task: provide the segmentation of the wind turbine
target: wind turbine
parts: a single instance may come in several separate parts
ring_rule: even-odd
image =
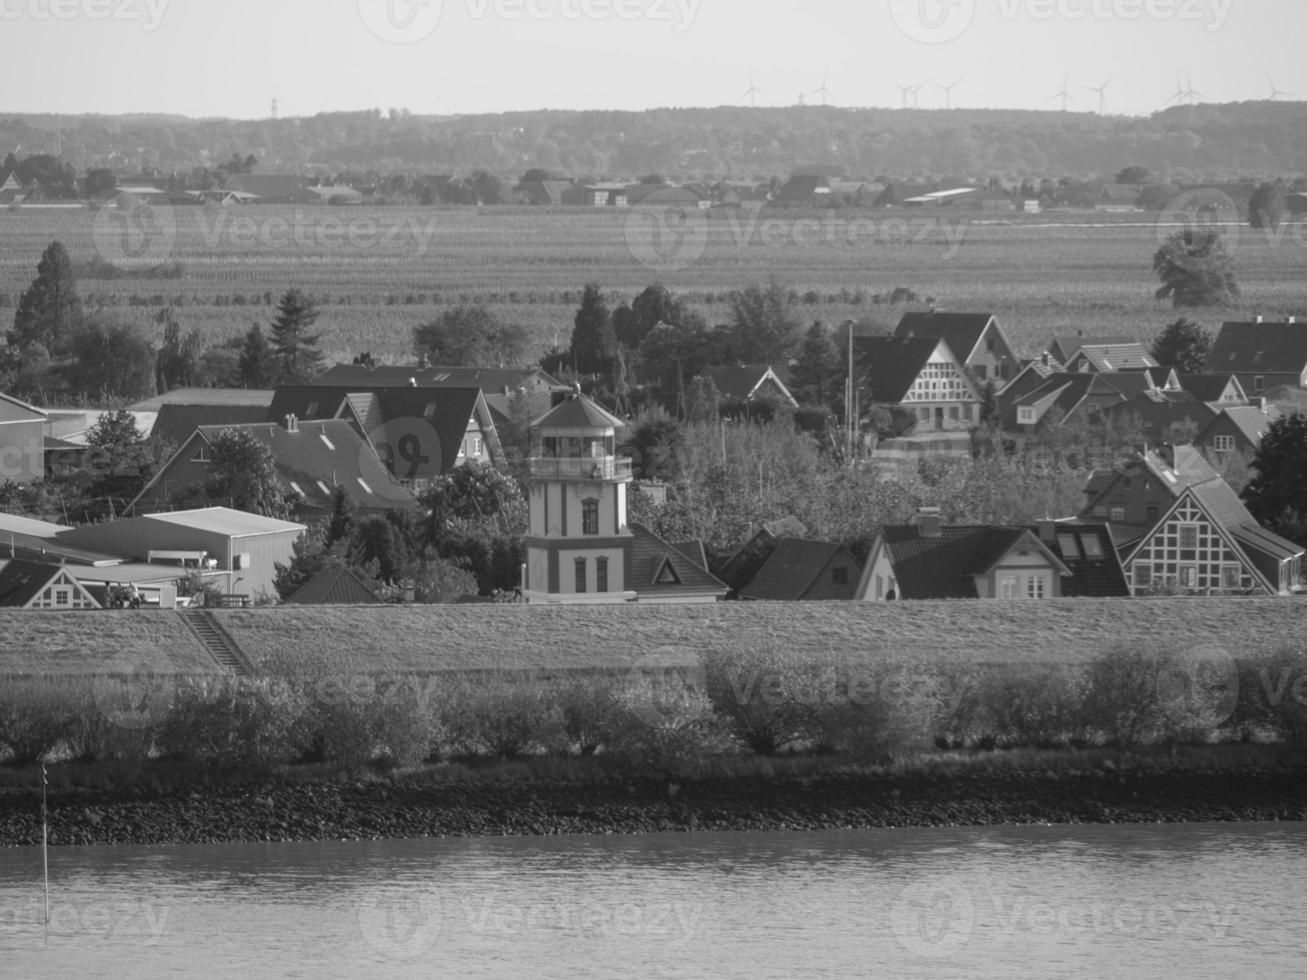
[[[1192,74],[1186,74],[1186,97],[1190,99],[1190,105],[1196,105],[1198,97],[1206,97],[1192,87]]]
[[[961,79],[959,79],[950,84],[946,85],[936,83],[937,87],[941,89],[945,93],[946,101],[945,109],[951,109],[951,91],[960,83]]]
[[[906,86],[900,83],[894,82],[895,85],[899,90],[901,94],[901,108],[905,110],[908,106],[908,99],[910,95],[914,93],[916,89],[912,86]]]
[[[828,72],[824,72],[822,82],[820,87],[807,94],[812,95],[819,95],[821,98],[821,106],[827,106],[830,92],[827,86]]]
[[[1278,90],[1272,77],[1268,73],[1267,78],[1271,91],[1269,101],[1273,102],[1278,101],[1280,96],[1290,96],[1290,93]]]
[[[1069,75],[1064,75],[1064,82],[1061,90],[1050,97],[1049,101],[1060,99],[1062,103],[1062,112],[1066,112],[1068,103],[1075,103],[1075,101],[1067,89],[1067,85],[1069,81]]]
[[[1086,86],[1087,89],[1098,93],[1099,98],[1098,103],[1098,112],[1100,116],[1105,114],[1106,103],[1105,94],[1106,90],[1114,79],[1114,76],[1100,86]]]
[[[748,101],[751,107],[756,107],[756,95],[763,94],[763,90],[757,88],[754,84],[751,72],[749,78],[749,87],[739,101]]]
[[[1183,103],[1189,94],[1185,88],[1179,73],[1177,73],[1177,89],[1175,93],[1167,103],[1169,105]]]

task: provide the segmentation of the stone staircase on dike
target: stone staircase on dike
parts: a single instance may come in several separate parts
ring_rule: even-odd
[[[219,665],[237,676],[249,676],[253,672],[251,664],[232,637],[217,621],[212,612],[202,609],[189,609],[178,611],[192,632]]]

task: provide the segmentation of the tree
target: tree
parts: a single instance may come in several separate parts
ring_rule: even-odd
[[[791,371],[791,380],[796,396],[803,401],[819,405],[828,405],[840,392],[841,354],[837,349],[826,326],[818,320],[810,326],[800,347],[796,361]]]
[[[524,538],[527,528],[527,505],[519,484],[511,477],[492,467],[463,466],[437,480],[419,499],[429,513],[424,525],[423,539],[439,556],[471,571],[483,593],[514,590],[520,585],[520,566],[524,558]]]
[[[1251,227],[1257,229],[1278,229],[1284,210],[1285,195],[1283,185],[1278,182],[1264,182],[1257,187],[1250,199],[1248,209],[1248,219]]]
[[[579,374],[606,374],[611,367],[617,343],[611,316],[599,286],[593,282],[585,285],[580,307],[575,315],[570,350],[570,360],[574,370]]]
[[[84,324],[74,339],[75,360],[69,369],[70,380],[77,389],[88,396],[102,400],[123,398],[133,401],[153,396],[157,392],[155,373],[156,352],[154,346],[137,325],[129,322],[92,320]]]
[[[1167,325],[1154,342],[1151,352],[1160,365],[1174,368],[1180,373],[1190,374],[1204,371],[1213,341],[1210,333],[1197,323],[1182,317]]]
[[[1118,184],[1143,184],[1148,183],[1151,177],[1151,172],[1146,168],[1141,166],[1133,165],[1125,168],[1116,175],[1114,182]]]
[[[245,337],[238,360],[238,369],[240,384],[247,388],[254,389],[264,388],[273,382],[275,367],[273,363],[273,351],[260,325],[256,323],[252,325]]]
[[[70,258],[66,248],[56,240],[45,249],[38,263],[36,279],[21,296],[8,339],[10,344],[21,349],[32,343],[41,343],[54,357],[62,354],[82,324],[82,309]]]
[[[246,429],[224,429],[215,436],[209,446],[209,476],[203,487],[203,493],[209,500],[252,513],[284,520],[290,520],[291,509],[276,470],[276,461],[271,449]]]
[[[83,492],[88,506],[83,516],[89,519],[98,519],[115,512],[118,506],[123,505],[135,498],[153,475],[158,465],[156,450],[139,430],[135,415],[127,410],[103,413],[87,433],[88,450],[84,471],[91,476]]]
[[[200,363],[204,350],[203,338],[198,330],[193,329],[183,338],[180,324],[171,308],[163,308],[155,318],[155,322],[164,325],[164,343],[157,355],[156,362],[157,388],[162,393],[176,388],[194,386],[200,383],[201,367]]]
[[[1244,489],[1243,496],[1250,512],[1265,527],[1301,545],[1307,544],[1307,415],[1300,411],[1273,420],[1263,436],[1252,463],[1255,474]]]
[[[979,423],[997,427],[1000,423],[1001,419],[995,383],[991,380],[986,380],[981,392],[981,404],[979,414]]]
[[[526,329],[518,325],[503,323],[483,305],[458,306],[442,314],[437,320],[414,328],[413,336],[415,353],[431,364],[485,367],[524,364],[527,358],[528,336]]]
[[[1198,307],[1229,304],[1240,295],[1233,271],[1233,262],[1226,249],[1220,232],[1216,230],[1186,229],[1172,234],[1154,254],[1153,267],[1162,284],[1155,294],[1158,299],[1171,299],[1174,307]]]
[[[312,380],[320,370],[322,354],[315,346],[320,336],[307,333],[320,314],[311,298],[298,289],[293,288],[283,295],[279,303],[277,315],[272,325],[271,344],[274,356],[274,379],[281,384],[301,384]]]
[[[794,313],[789,290],[773,277],[765,287],[755,285],[730,294],[734,354],[740,360],[747,359],[755,363],[769,363],[783,360],[796,345],[799,339],[800,321]]]

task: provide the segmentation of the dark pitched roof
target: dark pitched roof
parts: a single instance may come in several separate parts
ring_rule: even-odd
[[[779,203],[807,202],[815,196],[820,188],[829,188],[829,182],[826,177],[813,175],[801,175],[792,177],[783,184],[776,193],[774,200]]]
[[[634,538],[632,546],[631,577],[626,586],[640,597],[661,598],[681,598],[711,595],[723,596],[729,591],[727,586],[695,561],[689,558],[676,548],[641,525],[631,524],[630,529]]]
[[[217,424],[238,425],[267,421],[267,405],[230,404],[226,405],[186,404],[167,403],[160,406],[157,417],[150,433],[151,440],[181,446],[200,426]]]
[[[682,542],[670,542],[672,547],[690,560],[706,569],[709,565],[703,540],[697,540]]]
[[[792,601],[801,599],[832,560],[844,550],[839,544],[818,541],[786,538],[779,541],[750,583],[740,590],[741,598],[761,600]],[[850,580],[857,580],[855,574]]]
[[[1228,419],[1250,444],[1255,447],[1260,445],[1261,439],[1278,413],[1269,414],[1254,406],[1232,406],[1222,410],[1194,439],[1195,444],[1204,444],[1210,441],[1212,430],[1223,418]]]
[[[1200,400],[1206,402],[1218,402],[1224,394],[1226,389],[1233,381],[1235,385],[1239,384],[1236,376],[1231,373],[1220,373],[1182,374],[1177,375],[1182,390],[1191,394]]]
[[[33,600],[57,577],[65,570],[62,566],[16,559],[0,563],[0,607],[9,608],[23,608]]]
[[[941,342],[936,338],[906,338],[871,336],[855,337],[853,341],[855,358],[861,367],[868,386],[869,401],[885,403],[897,403],[902,401]]]
[[[703,376],[710,379],[721,396],[728,401],[742,402],[748,400],[767,377],[769,371],[791,402],[795,401],[778,372],[766,364],[710,367],[701,372]]]
[[[917,525],[897,525],[883,527],[881,539],[890,559],[899,588],[899,599],[922,599],[978,598],[973,576],[985,573],[1030,532],[1024,528],[985,526],[941,526],[938,536],[923,537]]]
[[[909,312],[903,315],[895,332],[895,337],[902,338],[911,337],[944,340],[959,361],[965,363],[974,351],[990,321],[994,319],[993,314],[982,313]]]
[[[287,414],[294,415],[302,422],[355,417],[359,427],[374,443],[386,443],[391,426],[429,428],[437,438],[438,452],[431,453],[424,444],[423,449],[434,458],[439,457],[439,473],[449,472],[457,465],[458,453],[482,395],[478,387],[392,387],[356,388],[332,386],[308,385],[279,387],[268,413],[268,421],[281,424]],[[492,438],[492,458],[499,451]],[[485,422],[492,424],[488,411]],[[380,425],[372,424],[379,415]]]
[[[1132,594],[1121,564],[1111,526],[1101,523],[1055,522],[1052,528],[1051,540],[1041,535],[1044,544],[1059,557],[1071,574],[1062,578],[1062,592],[1065,597],[1105,598],[1127,597]],[[1040,526],[1031,528],[1032,532],[1040,534]],[[1092,554],[1094,542],[1097,546],[1098,556]]]
[[[342,565],[325,567],[285,601],[289,604],[344,605],[382,604],[371,588],[350,569]]]
[[[372,446],[358,435],[348,422],[334,419],[301,423],[294,432],[270,423],[241,426],[205,426],[197,429],[197,437],[209,441],[226,429],[246,431],[270,449],[276,461],[276,469],[286,491],[300,493],[307,508],[321,510],[334,507],[334,486],[342,486],[353,503],[361,510],[403,509],[416,503],[412,493],[399,484],[381,462]],[[194,451],[184,445],[178,454]]]
[[[1307,323],[1257,322],[1227,322],[1222,327],[1215,340],[1207,362],[1207,372],[1276,373],[1289,373],[1300,374],[1307,366]]]
[[[1204,510],[1227,529],[1241,545],[1251,546],[1280,560],[1286,560],[1303,553],[1304,549],[1292,542],[1261,527],[1229,484],[1218,478],[1190,487],[1188,491],[1200,503]]]
[[[622,429],[626,427],[626,422],[609,412],[591,398],[582,394],[577,394],[569,398],[532,423],[532,429],[581,429],[585,428],[602,429]]]

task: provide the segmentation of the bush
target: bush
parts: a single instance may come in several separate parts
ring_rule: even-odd
[[[557,708],[562,731],[568,742],[568,748],[583,756],[593,755],[601,746],[610,749],[620,737],[622,726],[631,720],[624,701],[623,685],[613,677],[580,676],[558,682],[550,688],[549,697]]]
[[[441,696],[441,712],[450,748],[456,754],[483,755],[508,759],[557,750],[568,743],[558,705],[549,697],[546,686],[533,677],[500,680],[491,684],[473,680],[455,681]]]
[[[1137,746],[1155,739],[1164,727],[1164,712],[1158,693],[1160,680],[1167,661],[1164,655],[1117,647],[1103,654],[1090,664],[1086,674],[1087,686],[1084,705],[1084,723],[1088,728],[1101,734],[1109,744],[1117,746]]]
[[[612,741],[605,747],[623,766],[643,774],[694,775],[702,771],[712,757],[737,750],[738,743],[720,722],[706,693],[684,682],[684,678],[665,673],[628,677],[619,694],[623,717],[615,726]]]
[[[1307,744],[1307,649],[1284,648],[1264,655],[1241,661],[1239,665],[1238,703],[1230,722],[1247,740],[1259,734],[1270,735],[1294,745]]]
[[[939,725],[945,705],[942,679],[937,673],[914,668],[875,675],[851,671],[822,703],[816,717],[815,748],[819,751],[832,751],[860,760],[882,762],[927,748]]]
[[[291,737],[305,708],[303,697],[284,683],[269,679],[232,679],[196,680],[180,688],[158,732],[157,743],[162,755],[184,761],[224,768],[246,767],[265,770],[289,759],[293,752]]]
[[[8,765],[25,766],[43,760],[65,741],[74,730],[75,719],[72,682],[64,679],[41,679],[6,681],[0,693],[0,754],[7,756]]]
[[[808,664],[801,664],[785,651],[772,649],[746,652],[712,653],[705,660],[706,691],[712,707],[726,729],[757,755],[771,756],[789,747],[811,743],[818,731],[824,679],[820,670]]]

